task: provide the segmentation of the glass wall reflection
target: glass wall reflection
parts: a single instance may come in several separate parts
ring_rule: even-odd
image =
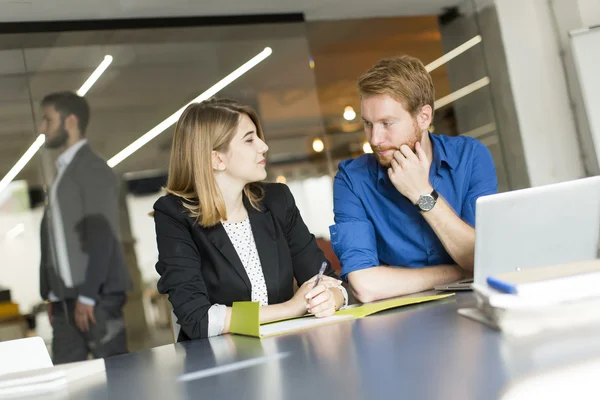
[[[40,294],[40,265],[42,258],[41,225],[61,172],[61,151],[37,142],[45,116],[42,100],[51,93],[82,90],[89,107],[89,123],[85,129],[86,145],[96,156],[108,162],[108,168],[76,169],[75,174],[61,182],[75,181],[61,211],[68,221],[68,214],[110,216],[85,221],[82,242],[75,239],[77,222],[62,221],[69,225],[66,239],[57,239],[55,228],[45,228],[53,250],[49,256],[60,280],[66,279],[58,267],[66,255],[55,252],[56,240],[65,244],[68,263],[88,266],[98,259],[109,259],[113,281],[96,286],[97,293],[125,291],[116,277],[128,277],[127,302],[123,310],[129,351],[171,342],[170,308],[165,297],[156,293],[156,245],[153,219],[148,215],[166,180],[174,121],[168,118],[268,47],[272,53],[218,91],[217,96],[234,98],[255,107],[261,117],[268,146],[268,180],[288,183],[304,219],[335,266],[336,261],[329,244],[329,226],[333,223],[332,181],[340,161],[368,152],[360,116],[360,103],[356,88],[357,78],[380,59],[407,53],[429,64],[478,34],[474,24],[461,35],[446,34],[450,27],[433,16],[333,21],[231,25],[177,28],[134,29],[15,34],[0,34],[0,117],[0,176],[5,177],[32,145],[31,157],[6,188],[0,188],[0,285],[10,289],[11,300],[20,308],[9,317],[18,322],[8,330],[0,323],[0,341],[34,333],[50,342],[52,331]],[[498,166],[502,157],[493,140],[494,113],[480,111],[481,105],[491,104],[490,93],[484,88],[439,107],[432,127],[436,134],[468,134],[486,140]],[[468,76],[461,71],[481,55],[476,46],[431,71],[438,100],[487,75],[483,67]],[[90,257],[88,248],[68,249],[69,243],[89,243],[90,237],[102,245],[92,250],[107,249],[101,257]],[[56,134],[81,122],[57,111]],[[101,197],[113,189],[97,190],[114,175],[114,197]],[[86,280],[86,269],[71,276],[76,286]],[[84,201],[95,191],[93,206]],[[62,299],[68,290],[53,294]],[[75,303],[80,300],[78,294],[69,296]],[[30,315],[29,323],[17,315]],[[95,73],[97,81],[87,81]]]
[[[32,191],[29,182],[41,182],[40,169],[32,162],[26,163],[41,145],[37,138],[25,62],[21,48],[10,41],[3,41],[0,54],[0,117],[3,122],[0,127],[0,229],[0,340],[8,340],[24,337],[30,328],[25,317],[40,301],[39,291],[40,227],[43,211],[44,198],[41,186]],[[20,168],[18,164],[26,164],[26,168]]]
[[[12,252],[2,252],[2,266],[19,265],[19,271],[10,276],[3,272],[1,284],[11,289],[11,300],[19,305],[20,313],[34,315],[36,333],[44,336],[50,348],[51,330],[49,320],[60,318],[54,311],[48,318],[39,292],[51,302],[63,303],[68,315],[65,324],[83,331],[87,327],[79,325],[78,312],[84,291],[89,305],[102,302],[108,294],[127,293],[128,300],[123,312],[127,328],[129,351],[172,341],[166,298],[155,292],[157,276],[154,267],[157,256],[153,220],[148,214],[166,179],[173,125],[169,117],[267,48],[271,48],[271,54],[215,92],[222,97],[233,97],[254,107],[261,116],[271,150],[269,154],[269,179],[277,180],[279,166],[307,160],[327,172],[322,160],[312,160],[312,146],[290,145],[289,139],[303,141],[304,137],[323,136],[324,132],[304,24],[279,24],[74,32],[16,35],[19,43],[27,43],[24,49],[6,50],[2,79],[6,81],[2,111],[6,119],[1,174],[6,174],[41,132],[46,134],[47,143],[37,150],[5,192],[10,199],[3,202],[2,227],[10,226],[3,234],[16,237],[10,245]],[[66,91],[86,92],[84,96],[89,108],[89,125],[81,127],[82,116],[52,102],[50,112],[44,99],[50,94]],[[48,223],[40,229],[42,217],[59,202],[60,224]],[[95,286],[85,281],[103,257],[107,273],[97,277]],[[74,130],[85,135],[85,143],[73,147],[72,138],[61,143],[59,138]],[[25,218],[32,220],[23,226],[24,233],[8,230]],[[127,147],[141,138],[147,138],[141,146]],[[72,236],[83,226],[83,239]],[[133,283],[125,289],[118,278]],[[80,163],[84,149],[89,163]],[[88,78],[95,75],[98,79],[89,84]],[[93,160],[109,161],[101,166]],[[95,248],[84,248],[94,242]],[[31,205],[28,197],[36,197]]]

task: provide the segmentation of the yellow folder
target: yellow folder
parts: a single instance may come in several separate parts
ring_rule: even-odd
[[[345,309],[336,312],[336,315],[351,315],[358,319],[386,310],[399,307],[415,304],[437,300],[452,296],[455,294],[451,293],[449,294],[418,297],[411,297],[407,298],[403,297],[371,303],[364,304],[360,306]]]
[[[331,317],[319,318],[311,316],[296,317],[260,324],[260,306],[258,302],[233,302],[230,329],[231,333],[261,338],[280,335],[297,332],[319,326],[347,321],[351,321],[365,317],[381,311],[404,306],[426,302],[442,299],[455,294],[450,294],[420,297],[402,298],[398,298],[367,304],[338,311]]]

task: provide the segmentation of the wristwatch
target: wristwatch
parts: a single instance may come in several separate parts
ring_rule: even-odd
[[[439,196],[436,190],[434,190],[429,194],[425,194],[420,196],[417,203],[414,205],[421,211],[426,212],[432,210],[436,204],[437,200]]]

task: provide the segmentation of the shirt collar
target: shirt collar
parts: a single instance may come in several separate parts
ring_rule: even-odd
[[[431,141],[433,149],[433,160],[438,170],[440,169],[442,162],[446,163],[451,169],[455,168],[456,164],[456,160],[448,156],[447,150],[444,139],[437,135],[435,135],[429,132],[430,141]]]
[[[56,163],[57,169],[61,170],[66,168],[70,164],[77,153],[83,146],[87,144],[87,139],[82,139],[70,147],[66,150],[57,158]]]
[[[452,170],[456,164],[456,160],[449,158],[447,153],[445,144],[443,139],[437,135],[435,135],[428,131],[433,150],[433,162],[438,170],[440,169],[442,162],[448,165]],[[388,178],[387,168],[382,167],[377,161],[377,180],[380,181]]]

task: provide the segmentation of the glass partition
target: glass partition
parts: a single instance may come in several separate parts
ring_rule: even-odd
[[[101,187],[112,173],[118,188],[105,200],[117,215],[117,224],[94,221],[99,232],[105,232],[122,250],[133,287],[129,292],[125,313],[130,351],[172,341],[168,302],[156,292],[156,244],[153,219],[148,215],[166,180],[174,121],[167,118],[262,53],[261,59],[218,91],[217,96],[233,97],[254,107],[261,117],[268,146],[268,180],[288,183],[308,226],[330,257],[329,227],[333,222],[332,183],[339,161],[369,152],[360,120],[360,103],[356,88],[357,78],[381,58],[404,54],[416,56],[431,68],[438,103],[432,128],[436,134],[475,136],[486,144],[494,156],[502,191],[507,187],[485,69],[477,42],[449,61],[441,62],[444,55],[478,36],[476,23],[460,27],[435,16],[336,21],[267,23],[182,27],[138,28],[11,34],[0,34],[0,117],[0,175],[10,184],[0,189],[0,233],[1,237],[0,286],[10,287],[13,300],[44,338],[52,337],[48,318],[36,311],[44,308],[40,296],[41,224],[61,170],[60,152],[43,141],[45,110],[41,103],[47,95],[65,90],[82,92],[91,109],[85,137],[92,152],[108,162],[110,172],[81,168],[68,178],[94,184],[90,187]],[[76,189],[68,198],[65,216],[85,204]],[[86,248],[70,250],[48,257],[77,257],[80,262],[87,260]],[[56,238],[53,229],[46,228],[48,240],[70,243],[71,238]],[[475,83],[477,87],[466,95],[463,89]],[[19,325],[26,330],[26,320]],[[82,276],[71,276],[75,282]]]

